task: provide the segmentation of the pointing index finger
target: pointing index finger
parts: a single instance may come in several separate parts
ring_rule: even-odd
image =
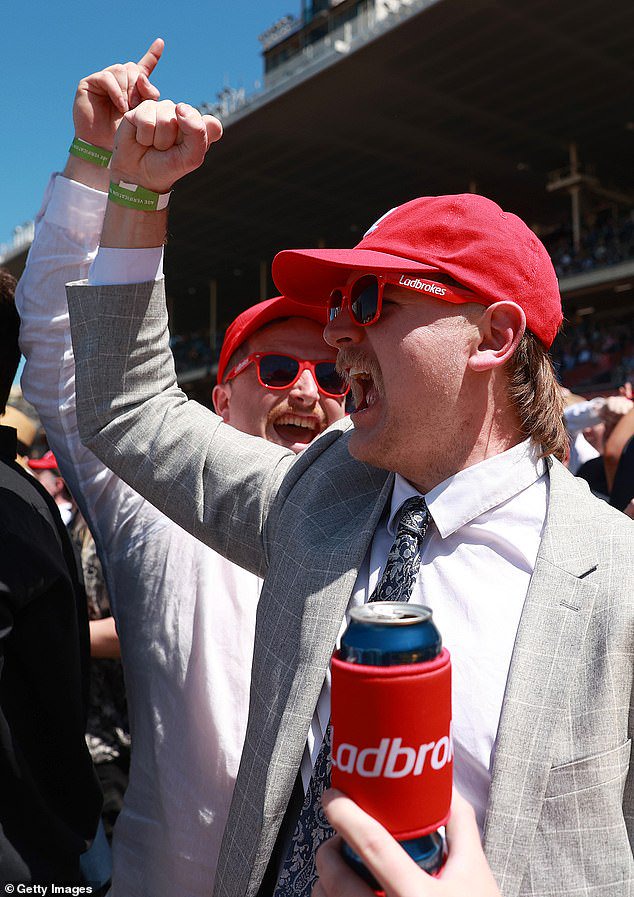
[[[138,61],[138,66],[141,71],[148,76],[152,73],[158,62],[161,57],[164,47],[164,42],[162,38],[156,38],[142,58]]]

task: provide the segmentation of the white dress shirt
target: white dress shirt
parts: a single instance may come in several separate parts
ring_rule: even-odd
[[[464,796],[473,804],[481,830],[484,821],[501,707],[518,625],[538,551],[547,510],[548,482],[545,466],[528,440],[503,453],[463,470],[444,481],[425,496],[432,519],[425,541],[419,570],[410,601],[430,607],[445,644],[452,656],[452,690],[455,783]],[[377,529],[363,567],[359,571],[350,606],[367,602],[378,582],[396,533],[395,518],[405,500],[419,494],[411,484],[396,474],[390,508]],[[330,683],[328,678],[319,700],[302,765],[302,773],[305,781],[317,756],[330,715]]]
[[[256,607],[262,582],[257,577],[233,565],[181,529],[115,476],[79,441],[75,411],[74,365],[64,287],[67,281],[85,277],[96,252],[107,196],[57,175],[51,180],[36,225],[36,236],[16,298],[22,319],[21,344],[28,361],[22,380],[24,394],[37,408],[63,475],[92,530],[102,560],[121,643],[132,732],[132,767],[123,809],[115,826],[112,897],[210,897],[221,843],[246,730]],[[151,257],[146,278],[159,269]]]

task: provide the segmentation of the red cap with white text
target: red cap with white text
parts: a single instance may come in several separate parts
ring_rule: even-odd
[[[218,365],[217,382],[222,383],[225,375],[228,363],[234,353],[249,337],[263,326],[276,320],[291,317],[300,317],[315,321],[324,326],[327,320],[326,311],[324,305],[309,305],[292,301],[283,296],[278,296],[256,304],[247,309],[235,318],[226,330]]]
[[[333,289],[344,285],[350,272],[394,273],[396,280],[403,274],[418,274],[432,281],[434,273],[442,272],[475,295],[463,300],[489,305],[502,300],[514,301],[525,311],[528,329],[548,348],[552,343],[562,320],[561,300],[555,271],[545,247],[525,223],[515,215],[504,211],[494,202],[476,193],[417,198],[389,211],[373,224],[356,247],[351,249],[285,250],[275,256],[272,271],[276,286],[289,298],[311,305],[325,305]]]

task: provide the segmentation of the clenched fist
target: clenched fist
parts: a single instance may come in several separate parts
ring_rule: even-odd
[[[167,99],[159,102],[147,100],[125,114],[117,131],[111,165],[112,180],[136,184],[158,193],[167,193],[175,182],[201,165],[210,146],[222,137],[222,126],[219,120],[209,115],[202,115],[193,107],[183,103],[176,105]]]
[[[161,38],[156,38],[138,63],[115,64],[84,78],[79,82],[73,105],[73,119],[76,136],[91,144],[108,150],[112,149],[117,129],[125,113],[146,99],[157,100],[160,95],[158,89],[148,80],[163,53],[164,43]]]

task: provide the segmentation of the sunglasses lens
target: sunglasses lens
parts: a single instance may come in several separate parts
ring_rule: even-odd
[[[315,364],[315,371],[317,383],[322,390],[332,395],[341,396],[346,394],[348,387],[340,375],[336,371],[334,362],[321,362]]]
[[[369,275],[359,279],[354,285],[351,292],[351,307],[352,313],[356,321],[361,324],[369,324],[376,316],[378,307],[379,285],[377,279],[373,276]]]
[[[299,363],[294,359],[288,356],[271,354],[260,357],[259,365],[260,378],[265,385],[272,388],[283,388],[289,385],[294,380],[298,373],[299,369]]]
[[[334,289],[331,294],[328,303],[328,320],[332,321],[337,317],[341,310],[343,303],[343,295],[341,291],[342,290]]]

